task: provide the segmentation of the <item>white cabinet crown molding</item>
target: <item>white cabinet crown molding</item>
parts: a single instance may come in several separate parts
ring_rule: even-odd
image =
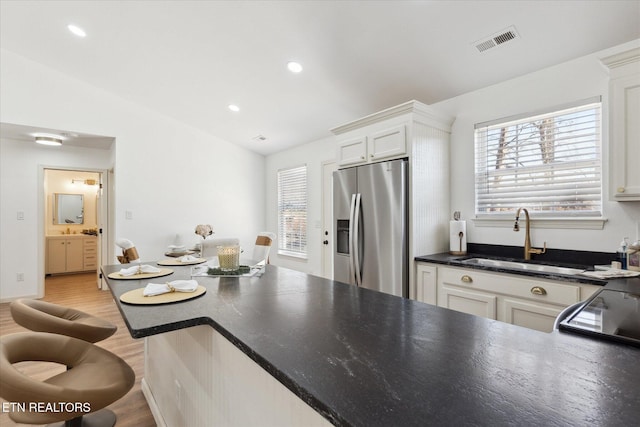
[[[454,121],[454,118],[438,113],[429,106],[418,101],[413,100],[378,112],[336,127],[330,130],[335,135],[340,135],[378,122],[410,113],[413,113],[420,117],[425,124],[444,131],[449,132]]]
[[[623,52],[606,57],[601,58],[601,62],[606,66],[611,69],[616,68],[639,61],[640,61],[640,48],[636,48],[628,51]]]

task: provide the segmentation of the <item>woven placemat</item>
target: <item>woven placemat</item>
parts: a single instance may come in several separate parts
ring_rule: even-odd
[[[138,305],[147,305],[164,304],[185,301],[201,296],[206,292],[206,288],[199,285],[194,292],[172,292],[154,296],[145,297],[143,294],[144,288],[139,288],[125,293],[120,296],[120,301],[124,303]]]
[[[207,261],[205,258],[198,258],[192,261],[186,262],[182,262],[177,258],[170,258],[168,259],[164,259],[160,261],[157,262],[158,265],[167,266],[177,266],[184,265],[182,266],[190,265],[194,265],[203,263]]]
[[[108,277],[112,279],[125,280],[136,280],[152,278],[166,276],[172,274],[173,270],[166,268],[161,268],[159,273],[146,273],[136,274],[129,276],[124,276],[118,272],[109,273]]]

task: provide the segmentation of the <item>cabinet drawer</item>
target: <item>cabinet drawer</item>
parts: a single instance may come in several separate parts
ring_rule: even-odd
[[[93,246],[94,247],[86,247],[86,245],[83,249],[83,252],[85,256],[88,255],[93,255],[97,254],[97,247]]]
[[[445,284],[472,289],[487,291],[499,294],[539,301],[553,304],[568,305],[580,301],[580,286],[572,284],[561,284],[533,278],[527,279],[507,274],[498,276],[493,274],[482,273],[475,270],[451,268],[443,268],[438,277]]]
[[[89,238],[91,239],[84,239],[83,243],[83,247],[86,248],[91,248],[91,247],[95,248],[97,245],[97,239],[93,238]]]

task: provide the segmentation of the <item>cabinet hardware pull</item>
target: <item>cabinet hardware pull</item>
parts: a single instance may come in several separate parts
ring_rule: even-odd
[[[361,160],[364,160],[365,158],[365,156],[361,156]]]
[[[547,293],[545,289],[541,287],[537,286],[535,286],[531,288],[530,292],[535,295],[546,295]]]
[[[374,154],[371,154],[370,157],[373,158],[374,158]]]
[[[624,193],[625,191],[625,187],[618,187],[617,190],[618,193]]]
[[[464,275],[461,277],[461,281],[467,283],[472,283],[473,281],[473,280],[470,276],[466,275]]]

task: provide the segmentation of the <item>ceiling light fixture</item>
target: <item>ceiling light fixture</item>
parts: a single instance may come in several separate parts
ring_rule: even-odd
[[[240,109],[237,105],[233,104],[229,104],[231,105],[228,105],[228,109],[234,112],[238,112]]]
[[[81,28],[75,25],[71,24],[70,23],[67,27],[71,33],[72,32],[75,35],[79,37],[85,37],[86,35],[85,31]]]
[[[56,146],[61,146],[62,144],[62,140],[63,139],[52,136],[37,135],[36,137],[35,135],[35,142],[39,144],[45,145]]]
[[[80,183],[81,184],[93,186],[93,185],[97,185],[97,181],[94,179],[72,179],[72,184],[76,184]]]
[[[293,61],[291,61],[287,63],[287,67],[291,72],[296,73],[300,73],[303,69],[302,65],[300,63]]]

